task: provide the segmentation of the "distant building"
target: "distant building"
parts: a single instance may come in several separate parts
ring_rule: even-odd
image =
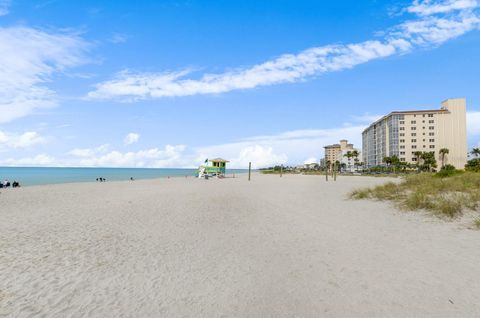
[[[414,164],[418,161],[415,152],[433,152],[438,163],[440,161],[439,149],[446,148],[450,151],[445,158],[445,163],[451,164],[459,169],[463,169],[467,159],[466,108],[466,102],[464,98],[458,99],[448,99],[442,102],[440,109],[434,110],[400,111],[392,112],[373,123],[363,131],[362,137],[363,141],[362,149],[364,163],[367,168],[384,164],[384,157],[397,156],[401,162]]]
[[[339,144],[328,145],[324,147],[325,151],[325,159],[324,157],[325,162],[330,162],[330,165],[332,165],[338,161],[341,166],[345,166],[343,170],[352,171],[356,170],[358,164],[361,157],[361,153],[359,149],[354,148],[353,144],[349,144],[347,140],[340,140]],[[357,158],[351,156],[347,156],[348,152],[349,153],[353,154],[355,150],[358,154]]]

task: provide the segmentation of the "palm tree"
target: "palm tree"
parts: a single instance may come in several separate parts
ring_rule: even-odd
[[[415,150],[414,155],[416,159],[416,162],[417,170],[419,170],[420,163],[420,159],[422,155],[422,152],[420,151],[416,151]]]
[[[387,164],[387,167],[390,167],[392,163],[392,158],[390,157],[384,157],[383,161]]]
[[[351,170],[350,161],[350,160],[353,156],[353,155],[351,151],[347,151],[347,153],[343,155],[345,156],[343,157],[347,157],[348,159],[348,161],[349,165],[348,165]]]
[[[359,158],[358,160],[359,155],[359,151],[357,150],[353,150],[352,153],[352,157],[354,157],[354,162],[355,162],[354,166],[358,166],[358,164]]]
[[[478,147],[476,147],[472,149],[471,154],[475,156],[475,157],[479,157],[480,155],[480,148]]]
[[[423,152],[421,156],[421,157],[423,160],[423,162],[422,169],[431,172],[433,168],[436,168],[437,166],[434,152]]]
[[[441,166],[443,169],[445,161],[445,156],[449,153],[449,149],[447,148],[442,148],[439,150],[439,154],[441,158],[441,163],[442,161]]]

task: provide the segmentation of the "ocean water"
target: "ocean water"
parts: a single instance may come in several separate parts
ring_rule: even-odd
[[[69,168],[57,167],[53,168],[47,167],[0,167],[0,181],[7,179],[11,182],[17,181],[23,186],[79,182],[95,182],[97,178],[104,177],[107,181],[119,181],[128,180],[132,177],[135,179],[146,179],[168,177],[180,177],[187,176],[192,177],[197,175],[197,169],[165,169],[143,168]],[[227,169],[225,174],[237,174],[247,172],[243,169]]]

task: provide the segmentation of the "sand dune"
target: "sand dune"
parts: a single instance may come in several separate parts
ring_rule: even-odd
[[[255,175],[251,183],[244,178],[203,180],[178,178],[129,182],[67,184],[3,190],[0,197],[0,317],[405,317],[480,317],[480,232],[462,228],[458,225],[411,213],[398,212],[386,203],[347,200],[347,193],[354,188],[385,182],[382,178],[342,177],[335,183],[313,176],[271,176]]]

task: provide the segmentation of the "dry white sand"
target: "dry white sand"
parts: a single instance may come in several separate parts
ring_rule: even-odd
[[[381,183],[386,179],[359,177],[342,177],[335,183],[316,176],[256,176],[248,183],[245,177],[221,180],[174,179],[57,185],[3,190],[0,196],[0,317],[335,317],[480,317],[480,232],[462,228],[457,225],[412,213],[398,212],[386,203],[346,200],[347,194],[353,188]]]

